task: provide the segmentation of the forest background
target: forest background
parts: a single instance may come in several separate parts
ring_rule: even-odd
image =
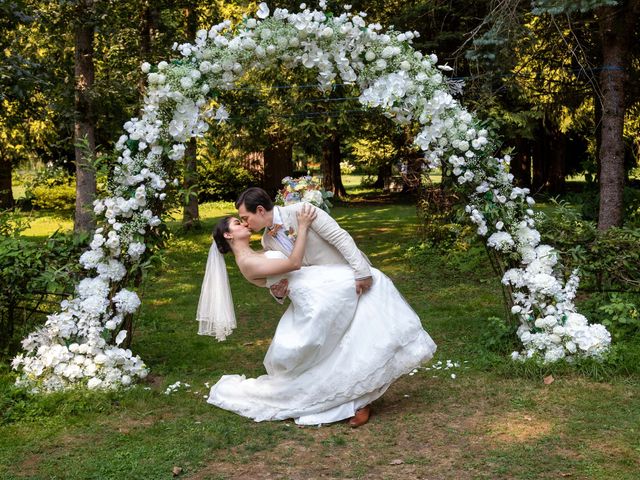
[[[478,478],[556,478],[567,473],[580,478],[635,478],[638,468],[638,376],[640,372],[640,31],[640,0],[422,0],[353,1],[351,10],[367,12],[367,21],[419,32],[413,47],[454,68],[448,75],[462,88],[457,98],[501,138],[500,156],[509,152],[514,183],[531,189],[540,209],[536,222],[545,242],[561,251],[566,274],[579,267],[582,280],[576,304],[590,321],[604,323],[613,335],[613,349],[604,362],[543,366],[510,362],[508,353],[518,349],[514,320],[500,304],[500,285],[485,249],[458,211],[464,203],[446,168],[426,174],[412,140],[416,132],[360,105],[355,86],[338,84],[325,96],[309,72],[272,69],[254,73],[222,96],[231,118],[192,142],[181,168],[177,196],[166,206],[174,218],[163,233],[167,254],[150,257],[139,280],[148,308],[140,314],[133,343],[153,369],[146,387],[102,396],[78,392],[36,400],[15,389],[9,363],[24,338],[73,291],[80,270],[77,260],[94,226],[90,203],[108,188],[114,161],[113,148],[125,122],[138,114],[145,90],[141,63],[175,59],[174,43],[191,42],[198,31],[228,18],[236,22],[257,10],[258,2],[214,1],[0,0],[0,427],[5,433],[0,456],[0,473],[38,478],[70,475],[69,465],[83,465],[76,478],[120,478],[130,467],[160,479],[178,459],[196,471],[215,448],[233,448],[232,459],[206,468],[233,471],[253,465],[256,451],[269,472],[285,468],[269,450],[276,441],[288,447],[286,458],[300,475],[327,469],[326,455],[338,455],[340,475],[360,477],[383,471],[390,478],[407,478],[424,466],[457,479],[473,470]],[[216,218],[233,212],[231,201],[248,185],[260,185],[275,194],[284,176],[314,174],[336,198],[333,214],[378,265],[391,276],[440,342],[438,362],[467,358],[455,384],[448,371],[422,370],[412,379],[404,378],[379,406],[385,422],[375,423],[371,450],[342,429],[292,433],[285,425],[253,426],[225,412],[213,411],[198,398],[162,396],[169,385],[187,377],[202,383],[240,366],[255,375],[279,313],[276,306],[243,289],[239,273],[231,268],[234,292],[241,292],[241,332],[223,346],[204,342],[190,331],[211,227]],[[100,458],[75,446],[85,437],[100,442]],[[300,3],[276,1],[268,6],[297,10]],[[401,460],[417,443],[432,449]],[[310,463],[305,448],[313,443],[322,450]],[[372,468],[361,454],[363,449],[382,461]],[[338,13],[345,5],[328,1],[328,9]],[[201,364],[210,369],[194,367],[193,351]],[[155,442],[169,432],[165,445]]]
[[[581,268],[584,291],[597,294],[593,304],[612,313],[621,330],[635,332],[640,324],[637,308],[640,202],[638,157],[640,148],[639,27],[640,0],[520,1],[431,0],[352,2],[351,9],[366,12],[368,21],[398,30],[419,32],[413,46],[424,53],[436,53],[441,64],[447,64],[459,99],[501,138],[500,155],[511,153],[510,171],[517,185],[529,188],[538,200],[557,202],[544,234],[566,256],[565,269]],[[75,261],[94,225],[91,201],[107,189],[115,162],[113,147],[126,120],[136,116],[146,92],[141,63],[175,59],[175,45],[193,40],[197,31],[227,19],[238,22],[257,9],[257,2],[129,1],[62,0],[57,2],[0,0],[0,41],[3,57],[0,69],[0,222],[3,286],[1,302],[2,352],[15,353],[19,338],[72,290],[78,267]],[[182,165],[177,198],[167,208],[179,208],[183,230],[202,227],[199,208],[203,202],[234,199],[246,187],[259,184],[275,196],[284,176],[316,175],[337,200],[348,201],[342,175],[354,175],[373,199],[393,199],[416,204],[421,225],[420,240],[450,250],[467,233],[455,208],[463,203],[447,168],[426,174],[422,157],[411,142],[416,132],[360,105],[355,85],[337,84],[326,96],[316,88],[314,76],[306,71],[286,71],[278,66],[251,74],[219,99],[228,107],[230,118],[202,138],[192,139]],[[51,212],[73,220],[74,236],[56,232],[39,244],[20,235],[37,212]],[[278,2],[270,7],[298,9],[298,3]],[[330,1],[326,9],[340,11],[345,5]]]

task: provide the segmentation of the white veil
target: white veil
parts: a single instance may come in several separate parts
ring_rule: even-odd
[[[214,240],[209,251],[208,259],[197,311],[197,320],[199,324],[198,334],[215,336],[218,341],[223,341],[232,331],[236,326],[236,319],[224,257],[219,251]]]

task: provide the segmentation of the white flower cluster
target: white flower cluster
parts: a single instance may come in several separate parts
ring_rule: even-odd
[[[554,267],[558,260],[557,253],[549,246],[532,244],[538,237],[525,228],[519,231],[524,236],[521,251],[523,267],[509,269],[504,275],[502,282],[512,286],[514,290],[512,313],[520,318],[521,324],[517,332],[524,346],[523,352],[513,352],[512,359],[525,359],[539,355],[546,362],[552,362],[577,355],[599,357],[606,351],[611,341],[611,336],[604,326],[597,324],[589,325],[586,318],[575,311],[574,300],[579,281],[577,274],[573,274],[564,286],[554,273]]]
[[[417,33],[386,31],[378,24],[366,22],[366,13],[352,13],[348,5],[340,15],[325,14],[325,1],[317,11],[302,5],[298,13],[279,8],[272,12],[264,2],[259,5],[256,18],[248,18],[233,28],[229,20],[197,33],[195,42],[173,45],[182,57],[171,62],[145,63],[140,67],[147,76],[148,87],[141,115],[123,124],[125,132],[115,145],[119,156],[113,171],[111,196],[94,201],[94,212],[103,225],[95,231],[89,250],[81,255],[80,263],[89,275],[78,285],[76,297],[61,304],[61,312],[50,316],[44,327],[28,336],[23,343],[26,352],[16,357],[12,365],[21,372],[19,383],[43,390],[55,390],[82,383],[92,388],[115,388],[147,373],[140,359],[117,346],[122,337],[114,339],[117,345],[108,345],[106,340],[141,304],[135,293],[121,287],[128,281],[127,273],[146,252],[145,237],[162,223],[157,215],[175,162],[185,157],[186,141],[207,131],[210,120],[225,121],[230,115],[222,104],[210,109],[212,94],[230,88],[247,72],[277,63],[316,70],[319,89],[329,89],[336,81],[358,84],[361,104],[381,110],[399,123],[416,122],[422,127],[415,139],[430,165],[448,168],[471,195],[467,212],[492,249],[521,259],[521,267],[508,271],[503,281],[515,288],[514,300],[523,325],[519,332],[526,356],[541,355],[547,362],[574,354],[601,355],[611,340],[602,326],[588,326],[572,304],[578,277],[563,287],[553,269],[555,254],[540,244],[530,208],[533,202],[526,189],[514,187],[505,167],[510,159],[490,156],[493,148],[488,131],[453,98],[457,90],[443,73],[452,69],[438,64],[436,55],[426,56],[410,47]]]
[[[187,383],[184,383],[180,381],[176,381],[176,382],[172,384],[167,387],[164,393],[165,395],[169,395],[176,392],[177,391],[181,388],[185,388],[186,389],[190,388],[191,385]]]

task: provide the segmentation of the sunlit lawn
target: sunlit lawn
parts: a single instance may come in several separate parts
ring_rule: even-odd
[[[612,378],[607,382],[596,382],[565,369],[554,371],[555,383],[543,384],[544,370],[530,376],[510,367],[509,361],[487,351],[483,344],[487,317],[502,314],[499,285],[484,257],[470,251],[454,269],[435,253],[424,255],[420,264],[409,262],[403,255],[415,243],[416,221],[414,204],[342,204],[333,210],[334,217],[349,231],[374,264],[392,277],[439,346],[434,362],[452,360],[461,364],[451,370],[423,369],[398,381],[375,405],[371,423],[354,431],[343,424],[301,429],[289,422],[255,423],[205,404],[206,383],[213,384],[223,373],[261,374],[263,358],[283,307],[275,303],[265,290],[246,284],[231,261],[227,261],[239,326],[225,343],[198,336],[195,314],[212,228],[217,218],[235,212],[231,202],[202,205],[203,231],[186,234],[178,233],[179,215],[171,227],[176,232],[169,244],[163,267],[145,282],[142,310],[137,321],[133,348],[151,368],[150,381],[128,392],[107,395],[65,394],[39,399],[22,398],[11,393],[6,373],[1,377],[0,400],[5,409],[0,427],[0,479],[171,479],[174,465],[184,468],[181,478],[220,479],[292,478],[437,479],[636,479],[640,470],[640,387],[637,377]],[[52,217],[40,217],[42,235],[59,223]],[[165,396],[167,386],[178,380],[192,385]]]

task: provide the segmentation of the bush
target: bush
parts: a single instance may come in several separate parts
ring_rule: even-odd
[[[32,206],[36,208],[49,209],[72,209],[75,205],[75,180],[74,176],[69,174],[64,168],[51,165],[37,169],[34,174],[24,178],[25,190],[25,199]]]
[[[342,175],[347,175],[351,174],[355,171],[356,167],[348,162],[349,161],[342,161],[344,162],[340,162],[340,170]]]
[[[563,261],[567,274],[576,268],[580,270],[582,287],[590,290],[601,291],[636,292],[640,289],[640,229],[627,227],[619,228],[611,228],[603,232],[598,231],[594,222],[583,219],[577,211],[564,203],[555,203],[553,210],[537,217],[537,224],[543,242],[552,245],[563,254]]]
[[[68,184],[66,185],[60,185],[52,187],[42,186],[37,186],[30,191],[31,199],[31,204],[34,208],[64,210],[74,209],[76,195],[75,184]]]
[[[598,231],[595,222],[583,219],[578,211],[564,203],[555,203],[554,208],[537,219],[537,225],[542,235],[542,241],[552,245],[563,254],[562,259],[567,275],[575,269],[579,270],[581,278],[581,295],[580,309],[592,321],[606,325],[616,340],[629,339],[640,333],[640,319],[638,315],[640,304],[640,229],[627,227],[619,228],[611,228],[603,232]]]
[[[241,166],[225,160],[209,160],[205,159],[198,164],[198,173],[199,201],[224,200],[235,200],[243,190],[251,186],[256,184],[258,180],[251,172]]]
[[[55,309],[62,298],[72,292],[80,267],[76,261],[88,238],[55,233],[44,241],[29,240],[19,235],[20,231],[28,226],[15,214],[0,212],[0,259],[0,272],[2,272],[2,282],[0,286],[0,357],[16,351],[20,340],[39,323],[49,311]]]
[[[628,186],[624,188],[623,195],[624,210],[623,217],[624,224],[628,226],[635,225],[640,225],[640,189],[636,187]],[[581,204],[581,212],[583,219],[591,221],[597,221],[599,210],[599,205],[600,199],[598,191],[592,189],[578,195],[577,201]]]
[[[604,292],[597,292],[592,294],[581,303],[581,310],[591,321],[604,324],[612,334],[614,340],[621,340],[631,338],[640,334],[640,293]]]

